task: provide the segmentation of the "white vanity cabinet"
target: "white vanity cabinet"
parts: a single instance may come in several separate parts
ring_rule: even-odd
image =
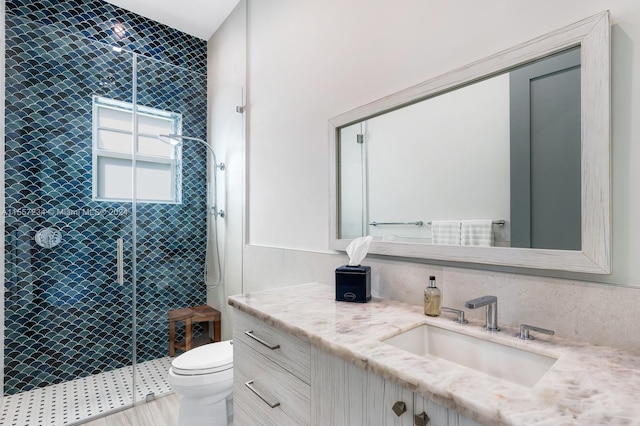
[[[315,347],[312,350],[312,396],[311,417],[313,426],[358,426],[363,425],[406,426],[413,426],[413,392],[354,365],[338,357]],[[397,417],[392,408],[397,401],[405,402],[406,412]]]
[[[248,425],[285,426],[289,425],[334,426],[416,426],[414,415],[426,412],[429,418],[428,426],[472,426],[478,424],[452,410],[424,398],[403,387],[355,365],[236,309],[234,313],[234,424],[241,426]],[[393,406],[398,402],[403,403],[406,411],[396,415]]]
[[[310,344],[270,326],[264,322],[235,309],[233,342],[234,348],[234,425],[247,425],[302,426],[310,424]]]
[[[403,387],[318,348],[311,347],[311,399],[311,426],[366,426],[370,425],[401,426],[425,425],[434,426],[472,426],[480,424],[454,411],[420,396]],[[393,410],[397,403],[403,403],[406,411],[399,410],[400,416]],[[424,423],[413,417],[425,413],[428,417],[428,421]],[[395,409],[401,408],[398,404]]]
[[[421,397],[420,395],[414,394],[414,413],[419,414],[426,413],[432,421],[427,425],[432,426],[438,426],[442,425],[451,426],[480,426],[481,424],[453,410],[438,404],[428,399]]]

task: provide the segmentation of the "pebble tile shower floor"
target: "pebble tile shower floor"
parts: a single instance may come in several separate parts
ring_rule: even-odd
[[[0,426],[55,426],[79,424],[90,419],[127,406],[131,404],[132,366],[122,368],[63,383],[4,397],[0,409]],[[168,356],[142,363],[137,365],[136,401],[144,401],[147,395],[153,393],[156,397],[173,392],[166,378],[172,360]]]

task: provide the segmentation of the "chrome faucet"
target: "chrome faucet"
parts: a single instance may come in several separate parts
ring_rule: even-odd
[[[470,309],[474,309],[486,306],[486,318],[485,329],[492,331],[499,331],[498,323],[497,318],[497,297],[495,296],[488,295],[473,299],[465,302],[465,307]]]

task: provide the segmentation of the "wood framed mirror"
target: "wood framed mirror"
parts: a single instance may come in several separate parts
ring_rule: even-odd
[[[604,12],[337,116],[329,121],[331,199],[330,248],[343,251],[355,236],[374,235],[369,253],[401,257],[604,274],[611,272],[610,127],[610,28],[608,12]],[[435,244],[430,223],[441,219],[476,219],[490,219],[494,222],[491,246]],[[519,134],[533,134],[523,150],[513,143],[515,129],[522,126],[514,119],[519,113],[527,122],[535,110],[549,116],[548,121],[573,113],[573,125],[562,122],[556,126],[562,136],[550,136],[548,131],[534,132],[527,128]],[[556,95],[553,102],[534,107],[540,96],[515,100],[514,81],[537,82],[541,66],[547,75],[577,76],[577,80],[550,79],[545,91]],[[543,162],[537,173],[521,171],[538,160],[539,146],[557,147],[572,137],[578,141],[554,167]],[[507,110],[506,116],[493,113],[488,104],[496,104],[496,110]],[[486,172],[474,173],[473,164],[481,164]],[[544,155],[552,159],[561,156],[553,149]],[[443,163],[450,172],[446,177],[437,167]],[[546,207],[536,214],[528,204]],[[487,123],[494,123],[497,127],[486,133]],[[469,159],[461,159],[461,152],[471,152]],[[574,86],[573,95],[561,91]],[[385,226],[392,231],[386,234],[380,230]],[[575,102],[559,103],[573,97]]]

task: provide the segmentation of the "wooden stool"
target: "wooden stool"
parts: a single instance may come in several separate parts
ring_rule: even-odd
[[[169,356],[174,357],[176,349],[187,351],[191,349],[208,343],[219,342],[221,338],[221,330],[220,326],[221,318],[221,312],[207,305],[191,307],[168,311],[169,333]],[[185,339],[180,341],[176,341],[175,332],[175,323],[181,321],[185,323]],[[203,329],[203,336],[198,338],[193,338],[193,330],[192,328],[194,323],[202,323]],[[213,340],[209,334],[209,322],[213,322]]]

